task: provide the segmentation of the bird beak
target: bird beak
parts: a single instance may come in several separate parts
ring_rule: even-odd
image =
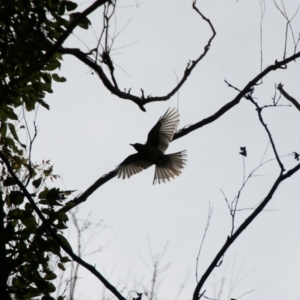
[[[134,146],[134,144],[130,144],[128,145]]]

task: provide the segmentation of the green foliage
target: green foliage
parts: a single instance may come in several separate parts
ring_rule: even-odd
[[[7,217],[6,232],[10,247],[8,248],[6,257],[9,262],[11,278],[10,293],[15,295],[16,299],[28,299],[39,296],[48,297],[55,291],[55,286],[48,281],[53,281],[56,277],[55,273],[49,267],[50,258],[56,260],[60,269],[65,270],[64,264],[70,260],[61,254],[61,250],[58,245],[38,221],[31,206],[27,201],[24,206],[24,194],[19,190],[15,190],[15,186],[10,185],[3,189],[6,195],[4,201],[7,208],[6,219]],[[32,180],[32,185],[36,188],[42,189],[38,196],[34,192],[31,196],[39,200],[41,210],[51,219],[56,220],[56,222],[52,223],[52,227],[58,232],[63,229],[67,228],[68,216],[62,212],[58,213],[54,208],[58,205],[62,205],[71,191],[62,191],[57,188],[48,189],[45,185],[47,178],[58,178],[52,172],[52,166],[49,167],[49,160],[43,166],[35,165],[37,179]],[[58,233],[58,236],[67,247],[71,250],[71,247],[63,235]]]
[[[27,123],[22,124],[23,117],[26,111],[33,111],[40,105],[48,110],[50,106],[44,100],[46,93],[52,93],[52,80],[59,82],[66,82],[65,78],[58,75],[57,71],[61,65],[62,58],[60,54],[56,53],[49,57],[46,53],[51,53],[52,49],[74,18],[78,17],[78,13],[69,13],[77,8],[77,4],[67,0],[3,0],[0,5],[0,143],[0,151],[9,161],[12,169],[22,183],[28,190],[32,189],[31,195],[50,222],[56,232],[60,232],[67,227],[68,218],[66,214],[58,211],[72,191],[63,191],[55,187],[49,188],[47,182],[52,181],[59,177],[53,173],[53,167],[48,160],[33,164],[30,157],[33,138],[29,139],[29,144],[25,145],[21,140],[20,130],[27,128]],[[15,181],[9,174],[2,161],[0,161],[0,199],[3,209],[2,225],[4,232],[3,240],[5,244],[0,245],[1,249],[5,251],[5,258],[0,258],[5,260],[6,271],[8,282],[7,289],[14,299],[30,299],[37,297],[44,299],[55,299],[49,295],[56,290],[52,282],[56,277],[49,261],[54,261],[61,270],[65,269],[64,264],[70,260],[61,254],[61,249],[44,228],[24,194],[19,188]],[[86,17],[79,25],[86,29],[90,23]],[[59,234],[60,238],[67,247],[72,248],[63,236]]]

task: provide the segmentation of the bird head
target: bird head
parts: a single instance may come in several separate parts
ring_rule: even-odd
[[[141,150],[144,145],[137,143],[133,144],[129,144],[134,147],[137,152],[139,152],[139,150]]]

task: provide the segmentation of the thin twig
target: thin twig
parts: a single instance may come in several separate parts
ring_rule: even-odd
[[[300,163],[296,165],[296,166],[285,173],[281,172],[268,193],[260,205],[255,210],[239,227],[236,231],[231,237],[227,237],[227,239],[223,246],[219,251],[205,272],[202,276],[194,291],[193,300],[198,300],[203,296],[200,292],[204,284],[211,273],[218,264],[220,260],[224,255],[228,249],[235,241],[240,235],[253,221],[261,212],[270,201],[275,193],[280,184],[289,177],[293,176],[296,172],[300,170]]]
[[[196,260],[196,282],[200,281],[198,279],[198,265],[201,252],[202,248],[206,235],[206,233],[207,233],[210,222],[211,216],[212,216],[213,208],[210,207],[210,203],[209,202],[209,207],[207,221],[205,229],[203,235],[201,243],[199,249],[198,254]]]
[[[278,163],[282,173],[283,171],[284,173],[285,169],[281,161],[277,150],[272,136],[270,130],[269,130],[267,125],[264,121],[262,115],[262,108],[260,107],[259,106],[256,101],[255,102],[253,98],[250,94],[248,98],[255,106],[258,114],[259,119],[261,123],[265,129],[269,138],[272,148]]]

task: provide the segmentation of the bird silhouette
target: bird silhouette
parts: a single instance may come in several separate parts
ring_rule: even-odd
[[[148,134],[148,138],[145,144],[130,144],[138,152],[127,157],[116,169],[118,178],[129,178],[133,175],[142,171],[155,164],[155,171],[153,184],[157,183],[166,182],[166,180],[170,181],[170,178],[175,178],[175,176],[179,176],[186,163],[186,150],[171,154],[164,154],[172,139],[179,122],[179,114],[175,108],[169,108],[163,116],[158,121]]]

